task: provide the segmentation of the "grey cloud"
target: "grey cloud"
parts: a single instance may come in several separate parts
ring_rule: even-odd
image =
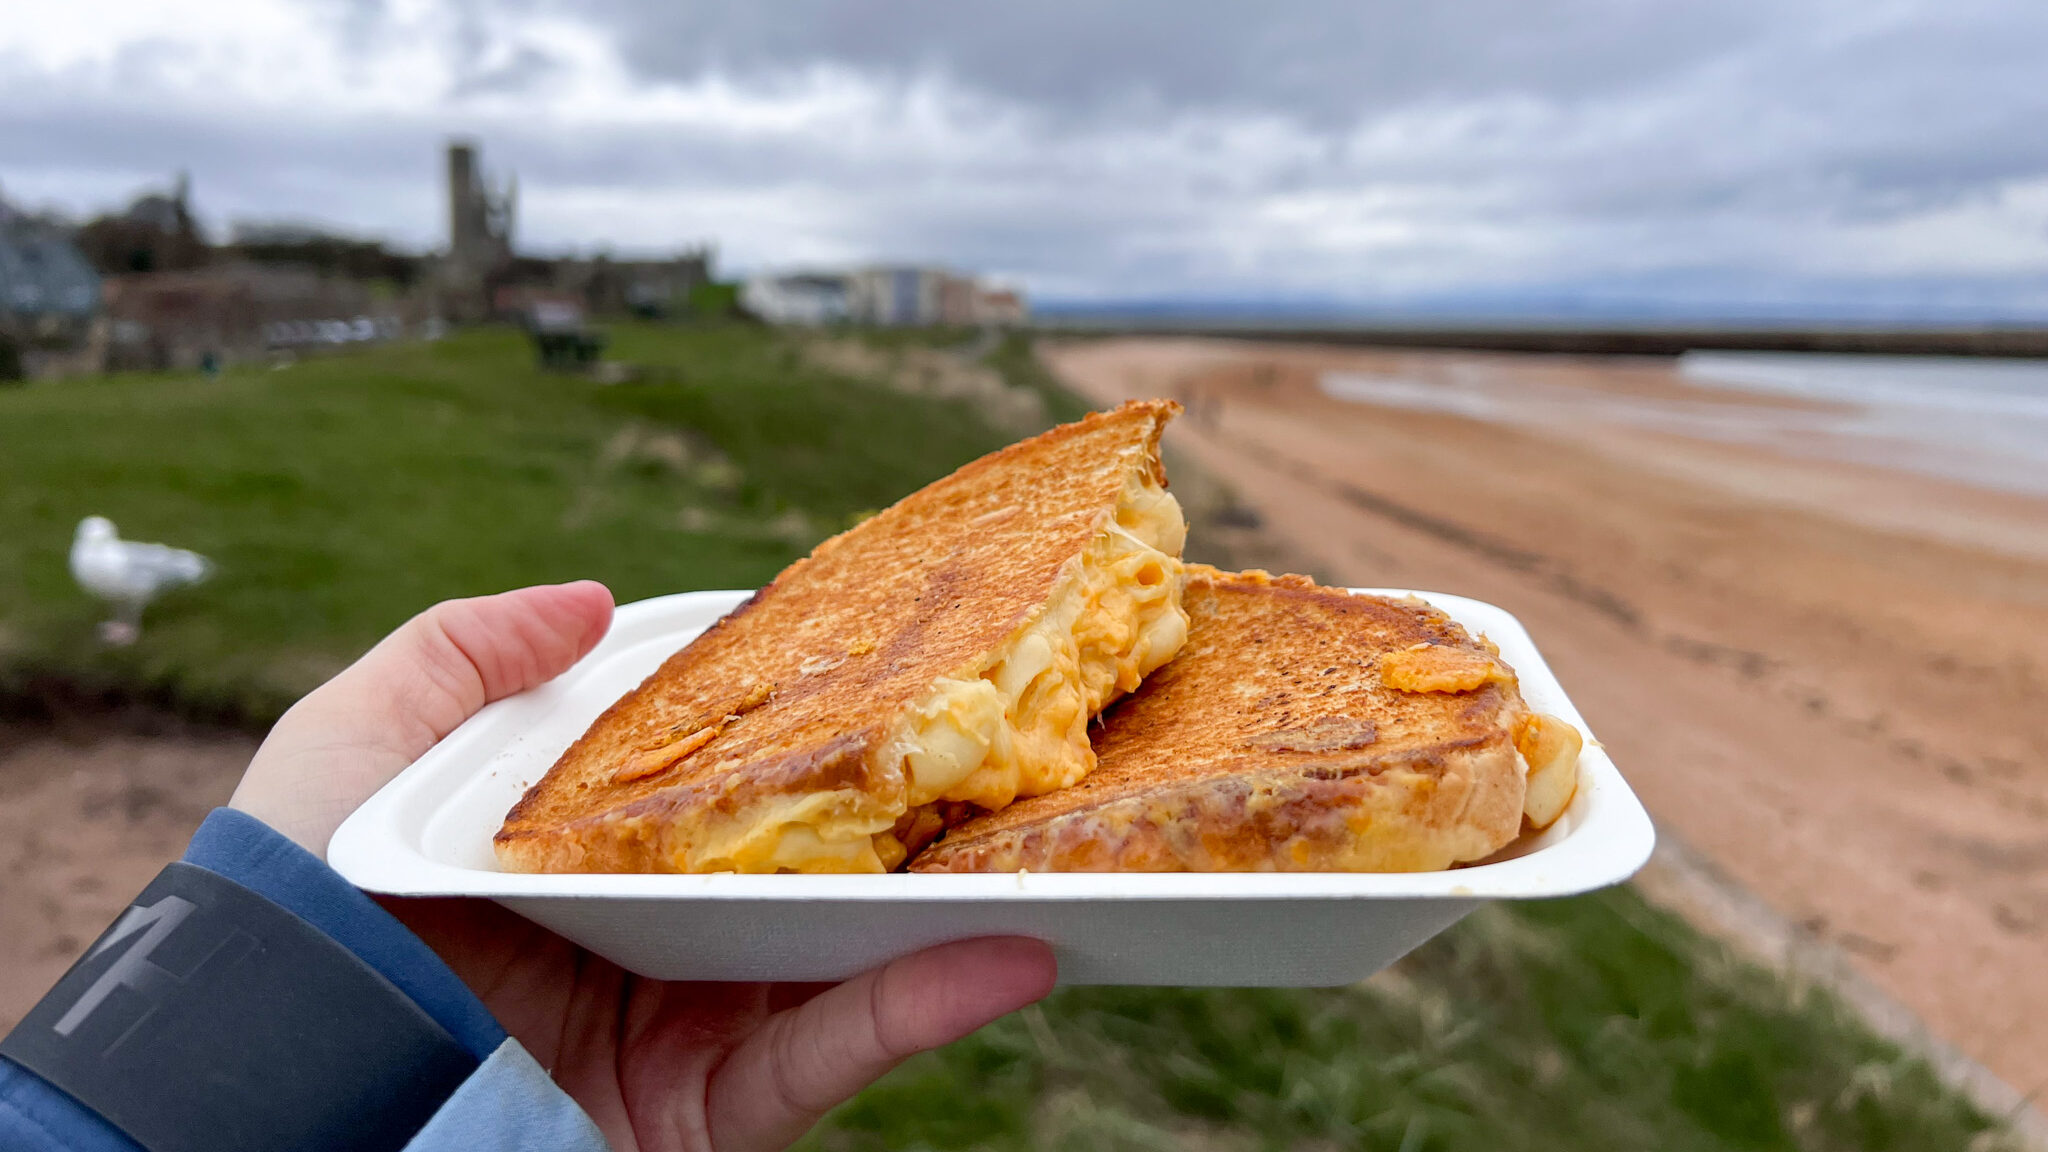
[[[1674,6],[1590,0],[1535,4],[1520,0],[1462,0],[1452,3],[1362,3],[1340,0],[1274,5],[1156,0],[1112,4],[1059,0],[1028,4],[965,4],[933,0],[848,5],[827,0],[679,5],[647,0],[600,0],[583,8],[617,29],[626,57],[650,77],[675,78],[715,70],[746,76],[830,63],[905,78],[934,72],[1035,107],[1089,113],[1120,109],[1277,111],[1329,122],[1345,122],[1389,102],[1539,90],[1567,100],[1630,87],[1738,44],[1768,21],[1769,8],[1742,4]]]
[[[1836,0],[1741,0],[1685,5],[1596,0],[1239,4],[1189,2],[829,5],[810,0],[687,6],[644,0],[520,0],[510,7],[458,0],[441,49],[454,83],[401,117],[363,118],[314,109],[249,107],[226,117],[203,102],[151,99],[151,49],[136,47],[119,90],[67,87],[64,77],[0,78],[0,157],[57,171],[116,175],[194,168],[203,204],[224,215],[307,214],[430,243],[437,231],[435,149],[451,130],[481,137],[488,164],[518,169],[533,243],[656,247],[694,236],[724,236],[737,263],[777,265],[823,252],[939,259],[1021,275],[1038,290],[1078,296],[1328,296],[1371,299],[1442,292],[1632,293],[1669,300],[1811,294],[2042,300],[2048,271],[1957,273],[1938,283],[1909,261],[1854,277],[1831,264],[1846,232],[1993,202],[2016,182],[2048,179],[2048,88],[2035,77],[2048,50],[2048,11],[2025,0],[1935,0],[1877,5]],[[857,131],[597,123],[562,132],[540,116],[563,57],[504,17],[509,11],[585,21],[608,37],[640,83],[686,85],[714,75],[753,96],[804,91],[824,74],[854,78],[876,95]],[[408,32],[381,0],[310,0],[346,51],[371,57]],[[919,101],[935,99],[942,124],[926,123]]]
[[[372,50],[390,14],[388,0],[311,0],[308,6],[324,17],[327,25],[334,33],[339,44],[349,52],[361,55]]]
[[[450,98],[459,99],[479,95],[528,93],[534,91],[549,77],[561,71],[562,65],[556,57],[530,44],[511,47],[501,58],[494,59],[482,51],[475,52],[467,62],[463,73],[449,91]]]
[[[680,5],[653,0],[603,0],[578,8],[612,29],[623,56],[650,79],[687,79],[711,73],[764,83],[828,65],[903,83],[935,75],[1040,118],[1048,151],[1075,135],[1209,114],[1268,114],[1325,138],[1406,111],[1467,107],[1518,96],[1555,111],[1561,124],[1622,116],[1690,87],[1702,93],[1640,140],[1597,140],[1575,181],[1539,139],[1473,142],[1470,155],[1385,156],[1382,178],[1531,179],[1534,203],[1563,202],[1588,211],[1674,213],[1787,201],[1842,218],[1890,217],[1976,194],[1999,182],[2048,172],[2048,87],[2037,79],[2048,50],[2048,10],[2024,2],[1892,4],[1734,0],[1708,4],[1495,0],[1426,4],[1329,1],[1271,6],[1161,0],[1116,4],[1063,0],[1027,5],[978,5],[929,0],[862,6],[816,0]]]
[[[441,134],[431,124],[337,123],[315,111],[283,107],[249,108],[226,120],[169,104],[141,106],[101,96],[80,96],[64,102],[18,100],[29,83],[0,83],[0,106],[16,109],[0,118],[0,157],[35,157],[36,167],[62,181],[89,180],[98,194],[67,206],[78,214],[114,209],[144,188],[165,185],[178,170],[191,173],[200,219],[218,235],[232,219],[288,216],[415,239],[407,219],[432,210]]]

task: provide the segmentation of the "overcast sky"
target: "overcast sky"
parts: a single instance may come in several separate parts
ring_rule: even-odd
[[[646,251],[712,239],[727,269],[891,259],[939,260],[1020,280],[1042,299],[1330,300],[1371,305],[1420,299],[1603,301],[1652,305],[2048,312],[2048,4],[2037,0],[1565,0],[1320,0],[1298,3],[908,0],[862,4],[775,0],[709,5],[672,0],[321,0],[18,2],[0,23],[0,194],[19,204],[98,211],[188,168],[202,218],[218,233],[235,219],[304,218],[425,248],[444,236],[439,147],[451,132],[477,137],[488,169],[519,174],[523,248]]]

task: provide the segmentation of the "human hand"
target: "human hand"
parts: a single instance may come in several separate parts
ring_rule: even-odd
[[[262,743],[231,799],[230,806],[253,815],[323,860],[333,833],[350,814],[394,776],[487,703],[534,687],[560,674],[594,647],[610,626],[612,596],[601,583],[584,581],[562,585],[529,587],[497,595],[444,602],[414,617],[342,672],[289,708]]]
[[[915,1052],[942,1045],[1047,994],[1056,968],[1046,945],[1022,938],[965,941],[920,952],[836,986],[657,982],[638,977],[487,901],[458,899],[390,900],[384,904],[439,954],[622,1151],[776,1149],[799,1137],[819,1116]],[[612,599],[601,584],[583,582],[445,603],[423,612],[288,712],[266,739],[230,802],[320,856],[342,820],[393,776],[486,703],[546,682],[590,650],[608,627]]]

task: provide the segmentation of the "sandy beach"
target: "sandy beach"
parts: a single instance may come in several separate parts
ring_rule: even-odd
[[[1601,397],[1640,396],[1707,413],[1820,402],[1697,387],[1665,360],[1341,349],[1185,339],[1118,339],[1052,345],[1045,358],[1066,382],[1099,403],[1140,395],[1176,395],[1191,407],[1167,444],[1226,483],[1262,523],[1268,553],[1231,559],[1307,568],[1328,582],[1452,591],[1502,604],[1522,619],[1660,825],[1818,937],[1839,946],[1866,977],[1921,1015],[1932,1029],[2025,1094],[2048,1082],[2048,762],[2048,500],[1872,466],[1600,420]],[[1332,372],[1417,385],[1478,379],[1507,395],[1548,397],[1516,419],[1487,419],[1334,398],[1319,385]]]

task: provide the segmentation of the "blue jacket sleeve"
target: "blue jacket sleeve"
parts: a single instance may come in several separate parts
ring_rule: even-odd
[[[298,916],[378,970],[478,1059],[481,1067],[444,1107],[460,1105],[469,1137],[482,1137],[495,1116],[508,1130],[547,1114],[565,1135],[577,1131],[576,1146],[603,1147],[590,1123],[511,1040],[483,1005],[427,946],[374,902],[310,854],[250,816],[230,809],[217,809],[204,822],[185,853],[185,861],[229,878]],[[142,1152],[135,1143],[98,1116],[20,1066],[0,1058],[0,1147],[75,1152]],[[423,1149],[447,1146],[431,1140],[432,1122],[414,1144]]]

